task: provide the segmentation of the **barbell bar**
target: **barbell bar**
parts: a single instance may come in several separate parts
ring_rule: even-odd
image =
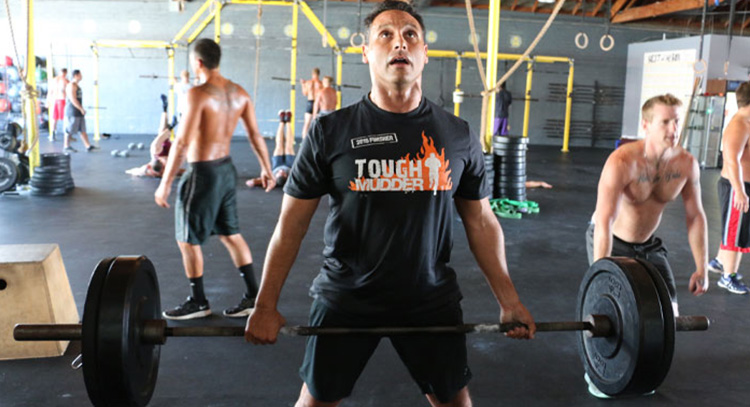
[[[55,341],[80,340],[82,344],[83,375],[89,397],[94,406],[147,406],[154,391],[158,374],[160,346],[165,344],[168,337],[187,337],[244,336],[244,327],[224,326],[169,327],[165,319],[160,319],[161,309],[158,282],[153,264],[144,256],[121,256],[102,260],[92,273],[84,307],[82,324],[55,325],[51,324],[39,325],[18,324],[14,330],[15,340]],[[577,322],[540,322],[536,324],[538,332],[575,331],[580,355],[585,371],[599,390],[611,396],[644,394],[655,389],[662,383],[671,365],[676,331],[703,331],[709,328],[709,319],[704,316],[674,316],[666,284],[657,271],[647,262],[625,258],[605,258],[594,263],[585,274],[579,289],[576,312]],[[327,335],[377,335],[382,336],[424,334],[501,333],[520,326],[515,324],[465,324],[453,326],[401,326],[360,328],[291,326],[282,328],[280,334],[291,336]]]

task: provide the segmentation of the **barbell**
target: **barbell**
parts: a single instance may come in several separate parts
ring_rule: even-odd
[[[47,341],[80,340],[82,345],[83,377],[89,397],[94,406],[146,406],[150,400],[156,385],[159,365],[160,345],[164,345],[168,337],[220,336],[244,336],[244,327],[170,327],[160,316],[161,308],[158,282],[153,264],[144,256],[121,256],[101,260],[92,274],[85,301],[82,324],[56,325],[16,325],[13,336],[17,340]],[[594,263],[585,275],[579,290],[577,312],[578,322],[537,322],[537,331],[577,331],[579,351],[585,370],[594,384],[607,395],[615,396],[647,393],[657,388],[665,378],[672,361],[675,331],[700,331],[708,329],[709,319],[703,316],[674,316],[666,284],[659,274],[649,263],[627,258],[605,258]],[[506,332],[520,325],[503,323],[426,327],[400,326],[363,328],[290,326],[282,328],[280,334],[294,336],[325,335],[375,335],[384,336],[424,334],[494,333]]]

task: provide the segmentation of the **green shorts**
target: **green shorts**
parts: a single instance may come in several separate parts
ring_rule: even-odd
[[[197,245],[204,243],[212,234],[228,236],[239,233],[239,225],[236,202],[236,184],[237,174],[230,157],[228,156],[217,160],[196,162],[190,163],[188,169],[180,179],[175,209],[175,229],[177,241]]]
[[[315,399],[324,402],[334,402],[350,395],[356,381],[379,343],[381,337],[362,335],[308,336],[303,364],[300,370],[300,376]],[[388,337],[411,375],[424,394],[433,394],[443,403],[450,402],[469,381],[472,375],[467,363],[466,339],[464,334],[441,334],[437,335],[406,335]],[[387,326],[423,326],[458,325],[463,323],[462,310],[458,303],[451,304],[428,314],[402,316],[394,320],[390,318],[374,318],[351,315],[338,312],[328,307],[320,299],[315,299],[311,308],[309,321],[312,326],[362,327]]]

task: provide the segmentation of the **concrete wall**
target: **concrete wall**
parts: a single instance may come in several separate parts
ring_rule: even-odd
[[[38,55],[47,55],[52,42],[54,66],[83,69],[84,104],[92,105],[92,57],[87,44],[96,39],[139,39],[170,40],[202,2],[187,2],[187,11],[180,13],[169,11],[169,2],[36,0],[36,45]],[[102,49],[100,62],[101,130],[110,133],[155,133],[160,109],[159,94],[167,92],[166,79],[144,79],[141,75],[167,75],[167,62],[165,50]],[[641,28],[612,27],[610,31],[615,40],[615,47],[607,53],[599,48],[599,39],[607,30],[601,19],[559,16],[533,54],[575,58],[575,85],[588,85],[625,86],[628,44],[661,37],[662,31],[647,31]],[[257,96],[257,114],[262,132],[270,137],[275,132],[277,111],[288,106],[289,86],[286,82],[270,80],[272,76],[289,77],[290,40],[284,33],[284,27],[292,22],[291,7],[264,6],[262,20],[265,30],[261,43],[261,58]],[[257,19],[257,7],[232,5],[223,9],[222,22],[234,25],[233,34],[221,36],[224,53],[221,71],[253,93],[254,84],[256,40],[251,30]],[[556,137],[547,137],[543,129],[546,119],[564,119],[564,103],[545,101],[549,83],[566,83],[568,64],[539,64],[533,82],[532,97],[540,100],[531,103],[530,136],[534,144],[561,144],[562,127]],[[463,8],[433,8],[423,11],[428,30],[434,30],[438,39],[428,46],[433,49],[471,50],[468,24]],[[543,18],[524,13],[502,12],[500,28],[500,52],[523,53],[544,24]],[[304,17],[300,15],[298,74],[307,78],[312,67],[319,66],[325,74],[332,74],[333,60],[329,49],[321,47],[320,37]],[[452,94],[455,71],[455,60],[431,59],[424,73],[423,86],[425,95],[452,111]],[[369,90],[369,72],[358,55],[345,55],[343,76],[344,84],[361,85],[363,89],[345,89],[343,95],[344,105],[358,101]],[[327,24],[334,34],[341,26],[357,32],[357,4],[331,2],[328,6]],[[479,94],[482,89],[476,65],[472,60],[464,60],[463,91]],[[466,99],[460,114],[477,129],[479,123],[481,99]],[[508,82],[508,88],[516,98],[523,98],[527,73],[523,66]],[[511,133],[521,134],[524,104],[518,99],[511,107]],[[486,50],[486,11],[476,10],[475,15],[482,50]],[[22,32],[23,2],[11,0],[12,17],[17,31]],[[605,109],[597,115],[600,120],[620,121],[624,114],[619,107]],[[591,105],[574,104],[573,120],[591,120]],[[588,33],[590,44],[584,51],[575,47],[574,38],[578,32]],[[297,135],[300,135],[304,101],[299,91],[296,105]],[[177,51],[177,71],[187,67],[186,53]],[[10,53],[8,35],[0,35],[0,52]],[[139,21],[141,30],[134,34],[128,33],[131,20]],[[323,19],[323,2],[312,2],[311,7]],[[589,139],[574,139],[572,145],[590,145]],[[511,64],[500,61],[500,72],[504,72]],[[7,18],[3,12],[0,27],[7,27]],[[520,38],[520,44],[511,45],[511,36]],[[211,36],[214,29],[210,24],[204,35]],[[349,40],[339,39],[341,46]]]
[[[625,103],[623,111],[623,135],[633,136],[638,133],[639,119],[643,73],[644,54],[650,52],[692,49],[696,50],[696,58],[700,57],[700,36],[635,43],[628,45]],[[702,84],[698,93],[702,93],[705,89],[707,79],[747,80],[750,72],[750,38],[742,37],[733,37],[730,51],[728,47],[728,35],[704,35],[702,59],[706,61],[706,71],[697,75],[702,77]],[[683,102],[688,103],[689,96],[677,96],[683,98]],[[726,76],[724,71],[727,59],[729,62]],[[729,58],[726,57],[729,50]]]

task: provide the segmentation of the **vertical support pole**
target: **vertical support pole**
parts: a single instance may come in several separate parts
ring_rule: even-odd
[[[175,51],[174,47],[167,48],[168,58],[168,81],[169,85],[168,96],[168,112],[167,121],[171,123],[171,119],[175,114],[174,94],[175,80]],[[173,140],[174,138],[174,130],[171,131],[170,139]]]
[[[340,109],[342,102],[342,78],[343,58],[343,54],[340,50],[336,55],[337,62],[336,60],[337,66],[336,78],[337,90],[337,100],[336,109]]]
[[[50,139],[53,135],[54,130],[52,127],[52,120],[50,120],[52,116],[52,111],[54,108],[55,99],[51,99],[51,89],[53,84],[55,83],[54,66],[52,58],[53,58],[53,46],[50,41],[49,50],[46,61],[47,79],[47,100],[53,103],[47,103],[48,111],[48,126]]]
[[[564,130],[562,152],[569,152],[570,127],[571,123],[572,99],[573,88],[574,70],[574,61],[572,58],[569,63],[569,70],[567,86],[566,106],[565,115]]]
[[[459,92],[460,90],[462,75],[462,59],[459,55],[456,59],[455,87],[455,92]],[[460,104],[454,100],[454,115],[460,118]]]
[[[220,43],[221,29],[221,11],[223,7],[221,2],[215,2],[215,7],[217,7],[214,18],[214,40],[217,44]]]
[[[528,131],[530,115],[530,104],[531,94],[533,75],[534,65],[534,61],[532,60],[527,63],[527,78],[525,98],[523,126],[523,132],[522,136],[525,138],[528,137]]]
[[[290,71],[290,110],[293,118],[296,118],[295,106],[296,98],[296,90],[295,92],[296,78],[297,52],[298,20],[299,18],[299,3],[295,0],[293,7],[293,19],[292,23],[293,29],[292,35]],[[295,120],[292,120],[289,124],[291,133],[294,138],[295,135]]]
[[[99,56],[98,49],[95,42],[92,46],[92,51],[94,55],[94,65],[93,63],[94,78],[94,140],[98,142],[100,139],[100,112],[99,105],[100,101],[99,96]]]
[[[39,152],[38,133],[36,109],[36,97],[24,98],[25,123],[26,133],[26,141],[31,150],[29,157],[29,163],[31,174],[39,162]],[[36,90],[36,59],[34,47],[35,42],[34,35],[34,0],[28,0],[27,21],[28,38],[26,60],[26,79],[31,89]]]
[[[499,33],[499,24],[501,8],[501,0],[490,0],[488,22],[487,47],[487,52],[486,65],[487,69],[485,89],[493,89],[497,80],[497,61]],[[493,92],[489,95],[486,109],[485,128],[481,130],[484,135],[484,141],[485,151],[491,151],[493,123],[496,93]]]

